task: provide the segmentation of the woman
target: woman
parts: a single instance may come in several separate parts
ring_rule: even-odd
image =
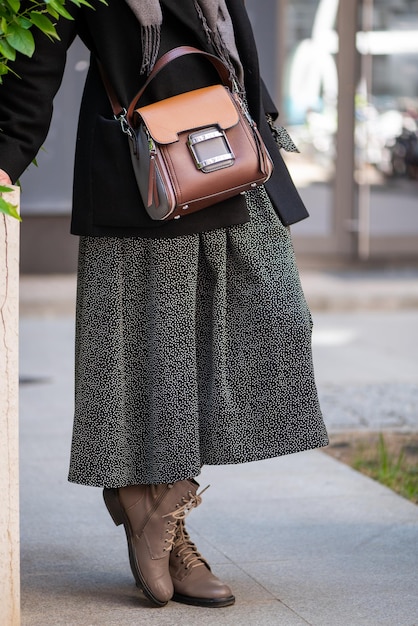
[[[35,156],[45,138],[50,123],[52,101],[62,79],[66,50],[78,34],[93,54],[81,106],[75,165],[72,233],[80,236],[76,329],[76,379],[75,414],[69,480],[78,483],[103,487],[106,505],[115,523],[125,525],[131,568],[137,584],[154,604],[162,607],[170,599],[201,606],[226,606],[235,602],[231,589],[215,577],[185,530],[184,517],[201,500],[195,479],[204,464],[243,463],[326,445],[327,440],[314,381],[310,345],[311,319],[300,285],[287,226],[308,216],[286,169],[265,117],[278,115],[260,79],[254,39],[242,0],[108,0],[107,7],[96,1],[93,9],[73,8],[74,21],[59,20],[60,40],[57,44],[38,34],[33,59],[19,58],[14,67],[20,78],[9,75],[0,90],[0,179],[4,184],[17,179]],[[245,97],[274,161],[274,174],[263,187],[175,221],[155,222],[146,215],[131,167],[127,141],[113,117],[97,65],[99,59],[122,104],[127,107],[159,56],[178,45],[191,45],[216,54],[225,61]],[[192,56],[178,60],[151,84],[151,99],[156,100],[218,81],[206,60]]]

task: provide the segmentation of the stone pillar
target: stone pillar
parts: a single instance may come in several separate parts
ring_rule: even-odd
[[[334,229],[337,249],[342,258],[352,259],[356,254],[356,236],[353,232],[353,223],[356,199],[356,186],[354,178],[355,148],[354,132],[355,120],[355,94],[358,77],[357,67],[358,63],[356,45],[358,0],[352,0],[348,2],[341,0],[339,4],[337,23],[339,46],[337,58],[338,85],[338,125],[336,137],[336,164],[334,188]]]
[[[0,624],[10,626],[18,626],[20,622],[19,516],[18,428],[18,330],[19,262],[19,221],[0,212],[0,491],[1,495],[0,518]],[[15,188],[12,193],[2,196],[15,205],[19,204],[19,189]]]

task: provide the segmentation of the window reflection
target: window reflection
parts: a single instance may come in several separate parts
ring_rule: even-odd
[[[372,166],[377,171],[369,173],[370,182],[383,182],[382,176],[418,179],[418,2],[409,0],[377,0],[371,4],[372,20],[370,31],[365,31],[363,13],[359,10],[359,31],[357,35],[357,50],[361,56],[371,55],[372,61],[371,85],[367,83],[360,60],[356,100],[356,141],[359,167],[365,164]],[[335,160],[334,140],[337,123],[336,113],[338,85],[335,57],[338,50],[338,37],[335,29],[339,0],[323,0],[307,3],[302,0],[292,2],[288,7],[288,32],[285,91],[285,114],[287,123],[303,152],[317,166],[304,171],[315,180],[329,181],[332,177]]]

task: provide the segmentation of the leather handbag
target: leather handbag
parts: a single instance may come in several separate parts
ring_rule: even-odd
[[[245,104],[234,89],[227,68],[218,57],[189,46],[182,46],[169,51],[158,60],[143,86],[131,102],[127,111],[121,107],[106,77],[102,74],[114,115],[121,123],[122,129],[128,136],[133,168],[144,205],[150,217],[155,220],[176,219],[212,205],[265,183],[272,174],[273,164],[255,123],[251,118]],[[186,92],[145,106],[138,106],[139,101],[150,84],[163,68],[176,59],[187,54],[201,55],[212,63],[219,75],[222,83]]]

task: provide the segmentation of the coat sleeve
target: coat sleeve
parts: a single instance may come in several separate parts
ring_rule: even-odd
[[[0,168],[6,170],[14,183],[36,156],[45,139],[49,129],[53,108],[53,99],[61,83],[66,61],[66,53],[76,34],[76,19],[72,20],[62,18],[58,20],[57,29],[60,41],[52,41],[37,29],[32,29],[35,40],[35,51],[31,59],[19,54],[11,66],[13,71],[8,73],[0,86]],[[75,18],[77,18],[77,9],[75,9]]]

